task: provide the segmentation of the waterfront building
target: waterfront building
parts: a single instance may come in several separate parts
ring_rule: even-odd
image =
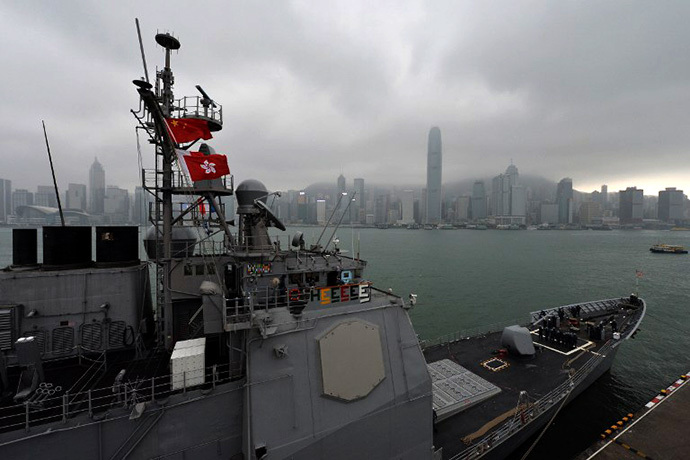
[[[468,221],[470,218],[470,211],[472,198],[469,196],[461,196],[456,199],[455,205],[455,221],[464,222]]]
[[[106,190],[106,194],[104,198],[104,213],[109,219],[110,223],[125,223],[129,221],[129,207],[130,202],[129,197],[129,192],[116,186],[108,186]]]
[[[39,206],[57,208],[58,206],[55,190],[53,186],[38,186],[36,194],[34,196],[34,205]]]
[[[682,190],[677,190],[674,186],[658,192],[658,219],[665,222],[675,222],[683,219],[683,207],[685,198]]]
[[[603,209],[607,209],[606,208],[608,204],[608,186],[605,184],[601,186],[601,192],[600,190],[601,196],[601,204]]]
[[[540,207],[539,223],[544,224],[554,225],[559,223],[559,205],[552,203],[542,203]]]
[[[434,127],[430,130],[428,138],[426,202],[426,217],[425,222],[431,224],[437,224],[441,221],[442,179],[442,146],[441,133],[439,127]]]
[[[365,223],[366,205],[366,201],[367,203],[364,187],[364,178],[354,178],[354,189],[356,193],[355,198],[355,202],[353,205],[355,208],[355,217],[354,221],[361,223]]]
[[[504,174],[494,177],[492,181],[492,214],[496,219],[497,223],[509,225],[512,224],[525,224],[526,220],[527,200],[525,187],[518,184],[519,178],[517,166],[510,164]]]
[[[573,197],[572,178],[564,178],[557,184],[557,190],[556,203],[558,206],[558,224],[568,224],[572,223],[573,209]]]
[[[471,216],[473,220],[478,220],[487,218],[487,200],[484,182],[482,181],[475,181],[473,185],[471,203]]]
[[[375,197],[374,208],[375,223],[377,224],[388,223],[388,219],[390,207],[390,197],[387,191],[382,191]]]
[[[624,190],[619,191],[619,218],[621,224],[625,224],[642,223],[643,217],[643,207],[644,201],[643,194],[643,190],[635,187],[629,187]]]
[[[12,194],[12,214],[17,215],[17,208],[21,206],[29,206],[34,204],[34,194],[25,189],[16,189]]]
[[[65,209],[69,209],[85,211],[87,210],[87,192],[85,184],[78,184],[70,183],[65,193]]]
[[[4,179],[0,179],[0,222],[7,223],[9,214],[10,216],[13,212],[12,201],[12,193],[11,180]]]
[[[602,208],[601,203],[593,201],[586,201],[580,204],[579,213],[580,224],[586,225],[590,225],[601,222],[602,214]]]
[[[89,209],[91,214],[96,215],[100,215],[104,214],[104,206],[106,189],[105,184],[105,172],[102,166],[98,161],[96,157],[90,168],[89,175]]]
[[[411,224],[415,222],[414,217],[414,190],[404,190],[401,195],[401,199],[402,217],[400,223],[404,225]]]
[[[326,221],[326,201],[323,199],[317,199],[316,202],[316,222],[320,225],[325,225]]]
[[[134,204],[132,212],[132,222],[139,225],[147,224],[148,220],[149,204],[152,201],[151,196],[142,186],[136,186],[134,194]],[[81,185],[85,188],[85,186]]]
[[[337,192],[342,193],[346,192],[346,179],[343,174],[340,174],[338,178],[337,179]]]

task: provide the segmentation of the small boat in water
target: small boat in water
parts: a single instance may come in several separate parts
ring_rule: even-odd
[[[680,245],[658,244],[654,244],[650,249],[651,252],[656,253],[680,254],[687,254],[688,250],[684,248],[685,247]]]

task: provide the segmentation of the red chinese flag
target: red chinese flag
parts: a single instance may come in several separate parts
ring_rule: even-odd
[[[200,139],[207,140],[212,138],[207,122],[205,120],[192,118],[167,118],[166,121],[170,132],[175,142],[179,144],[182,143],[191,142]]]
[[[205,155],[198,152],[191,152],[191,155],[184,155],[183,157],[191,178],[194,182],[202,180],[207,180],[219,178],[230,173],[226,156],[221,154]]]

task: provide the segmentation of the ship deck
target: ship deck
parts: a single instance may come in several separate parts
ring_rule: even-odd
[[[579,331],[575,349],[555,344],[539,337],[536,331],[531,331],[536,353],[532,356],[522,357],[500,352],[502,330],[478,336],[456,340],[424,349],[424,356],[428,363],[449,359],[500,389],[499,393],[489,397],[480,404],[472,405],[458,413],[436,423],[434,433],[434,448],[443,448],[444,458],[448,458],[461,452],[486,435],[498,429],[505,421],[513,419],[522,391],[526,391],[529,397],[519,402],[530,404],[546,396],[560,385],[566,383],[570,376],[586,365],[592,357],[599,356],[598,351],[605,345],[610,352],[607,342],[590,340],[585,331]],[[619,312],[618,321],[625,322],[620,332],[630,333],[625,328],[633,327],[639,317],[633,314],[624,319],[624,312]],[[492,370],[481,364],[497,357],[508,365],[499,370]],[[463,440],[469,434],[472,440]],[[495,360],[494,365],[501,363]]]
[[[165,398],[172,394],[185,391],[171,389],[170,354],[163,351],[149,350],[148,356],[136,360],[134,349],[101,353],[90,353],[81,356],[43,362],[44,381],[26,402],[15,402],[11,391],[0,395],[0,433],[30,426],[36,426],[66,419],[85,412],[96,414],[137,401]],[[202,388],[235,379],[235,374],[225,359],[209,352],[205,370],[205,383]],[[21,370],[18,366],[8,369],[9,389],[17,388]],[[118,381],[118,374],[124,370],[124,376]]]

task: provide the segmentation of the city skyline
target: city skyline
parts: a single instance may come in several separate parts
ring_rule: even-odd
[[[180,3],[165,9],[145,3],[44,5],[27,2],[3,4],[0,22],[8,37],[6,60],[11,71],[0,76],[0,83],[9,90],[5,103],[4,142],[22,162],[2,159],[2,173],[27,189],[51,182],[39,120],[45,119],[59,184],[81,183],[79,167],[97,155],[108,170],[109,182],[131,190],[138,182],[138,154],[130,109],[137,105],[137,94],[130,82],[143,74],[132,16],[139,16],[151,74],[161,60],[161,51],[151,43],[156,30],[170,30],[191,53],[173,54],[177,97],[196,94],[194,84],[200,84],[224,108],[225,128],[211,142],[218,152],[227,153],[235,179],[257,178],[278,191],[329,178],[335,163],[347,177],[363,176],[373,183],[424,183],[425,132],[434,124],[443,128],[444,176],[460,178],[490,177],[512,158],[524,170],[556,181],[565,176],[575,177],[581,190],[592,190],[605,182],[615,191],[633,184],[646,190],[662,190],[668,185],[690,190],[690,163],[683,161],[690,139],[685,123],[690,66],[681,58],[690,33],[681,18],[688,16],[690,6],[679,1],[658,9],[640,2],[561,4],[506,2],[498,4],[410,3],[392,6],[347,2],[335,10],[317,2],[284,3],[267,9],[255,4],[208,3],[204,35],[182,18],[198,13],[194,5]],[[149,167],[154,154],[142,144],[142,166]],[[198,68],[205,69],[200,80],[190,81]]]

